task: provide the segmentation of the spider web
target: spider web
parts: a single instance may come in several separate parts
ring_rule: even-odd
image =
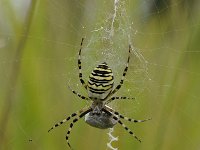
[[[156,0],[132,1],[128,0],[76,1],[63,0],[51,1],[3,0],[0,3],[0,97],[0,149],[68,149],[64,136],[65,137],[69,124],[64,125],[48,135],[47,130],[55,123],[61,120],[75,111],[90,104],[82,101],[68,90],[66,85],[70,85],[75,90],[84,95],[88,95],[78,80],[77,55],[82,37],[85,37],[82,54],[82,72],[86,81],[90,72],[100,63],[106,61],[113,71],[115,78],[115,86],[119,83],[127,60],[128,52],[128,45],[131,44],[132,48],[129,69],[123,87],[114,95],[121,96],[135,97],[137,100],[116,101],[111,104],[112,108],[129,117],[135,117],[141,119],[152,117],[151,121],[136,125],[132,123],[125,122],[143,142],[139,145],[121,126],[115,126],[113,134],[118,137],[118,141],[111,143],[113,148],[124,149],[157,149],[161,150],[170,149],[199,149],[200,131],[198,117],[199,111],[199,78],[199,35],[200,17],[198,12],[200,6],[198,1],[171,0]],[[80,120],[74,127],[70,137],[71,146],[77,149],[105,149],[108,142],[108,130],[98,130],[85,125],[84,121]],[[34,5],[33,9],[30,4]]]

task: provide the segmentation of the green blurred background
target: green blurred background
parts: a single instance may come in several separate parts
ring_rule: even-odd
[[[52,125],[74,112],[89,104],[82,101],[67,88],[67,84],[84,95],[88,94],[79,84],[77,64],[77,55],[82,37],[86,37],[83,50],[83,71],[85,81],[91,71],[98,63],[106,60],[116,76],[116,83],[119,82],[127,58],[128,44],[132,42],[133,48],[129,70],[124,85],[116,95],[123,96],[136,97],[135,101],[130,100],[113,102],[111,106],[120,112],[130,117],[141,119],[152,117],[152,121],[136,124],[122,121],[141,138],[143,142],[139,143],[128,134],[120,125],[116,125],[113,135],[119,137],[119,141],[113,142],[112,146],[122,150],[136,149],[141,150],[200,150],[200,121],[199,117],[200,109],[200,52],[199,48],[200,32],[200,2],[196,0],[129,0],[119,1],[116,5],[116,17],[113,25],[114,35],[110,35],[110,30],[114,13],[114,0],[101,0],[95,1],[87,0],[0,0],[0,150],[42,150],[69,149],[65,139],[69,123],[63,125],[50,133],[46,132]],[[89,126],[81,119],[74,127],[70,137],[71,146],[78,150],[107,150],[106,143],[110,141],[107,135],[108,130],[99,130]]]

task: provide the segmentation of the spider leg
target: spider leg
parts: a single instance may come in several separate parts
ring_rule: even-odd
[[[63,120],[57,123],[52,127],[47,131],[49,132],[55,128],[70,120],[72,118],[83,112],[86,112],[84,111],[88,110],[88,108],[84,108],[80,110],[73,113],[69,116]]]
[[[74,90],[69,86],[68,87],[72,92],[73,93],[79,97],[84,100],[88,100],[90,99],[80,94]]]
[[[114,97],[110,98],[110,99],[106,101],[106,105],[107,104],[117,99],[124,99],[122,100],[127,99],[134,99],[136,98],[124,97]]]
[[[85,88],[86,89],[87,89],[87,85],[83,79],[82,76],[82,71],[81,67],[82,69],[81,64],[81,53],[83,44],[84,38],[82,38],[81,45],[79,52],[78,56],[79,54],[78,58],[78,62],[79,74],[79,78],[81,83]]]
[[[113,116],[113,119],[117,121],[118,121],[119,124],[123,127],[124,127],[125,130],[130,134],[137,140],[140,142],[142,141],[128,128],[122,121],[121,123],[121,119],[120,121],[116,116]]]
[[[115,115],[119,118],[132,122],[136,123],[140,122],[144,122],[150,120],[151,120],[151,118],[142,120],[138,120],[131,118],[127,118],[129,117],[124,116],[118,112],[107,106],[105,106],[108,111]]]
[[[89,108],[83,112],[76,118],[70,123],[70,126],[67,132],[66,139],[67,142],[69,147],[70,147],[71,150],[72,148],[69,142],[69,137],[72,129],[74,125],[78,120],[84,116],[93,109]]]
[[[130,57],[131,49],[131,45],[129,45],[129,52],[127,61],[126,66],[125,68],[120,82],[116,87],[107,97],[107,98],[111,96],[117,92],[121,87],[123,85],[126,74],[128,70],[128,68]]]
[[[104,112],[109,114],[112,115],[113,119],[119,123],[125,130],[137,140],[140,142],[142,141],[128,128],[118,117],[114,115],[106,109],[104,107],[103,110]]]

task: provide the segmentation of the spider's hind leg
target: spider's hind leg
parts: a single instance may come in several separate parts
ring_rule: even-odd
[[[81,53],[83,44],[84,38],[82,38],[81,45],[78,55],[78,62],[79,74],[79,78],[81,83],[85,88],[87,91],[87,84],[85,82],[82,77],[82,72],[81,59]]]
[[[128,57],[127,61],[126,66],[122,75],[121,81],[120,82],[116,87],[107,97],[109,97],[116,93],[121,87],[123,85],[126,74],[128,70],[129,63],[131,51],[131,45],[129,45],[129,50]]]

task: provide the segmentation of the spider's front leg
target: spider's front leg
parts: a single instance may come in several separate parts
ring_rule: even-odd
[[[103,111],[108,114],[112,116],[113,120],[114,120],[120,124],[125,130],[137,140],[140,142],[142,141],[128,128],[119,118],[119,117],[116,116],[111,113],[107,108],[103,108]]]
[[[55,128],[70,120],[72,118],[78,115],[79,114],[84,112],[88,110],[90,108],[84,108],[80,110],[73,113],[69,116],[63,120],[57,123],[52,127],[47,131],[49,132]]]
[[[79,122],[79,119],[83,117],[88,113],[93,110],[91,109],[93,108],[89,108],[83,112],[76,118],[70,123],[70,126],[67,132],[66,139],[67,142],[69,147],[70,147],[71,150],[72,148],[69,142],[69,137],[72,129],[74,125],[78,120]]]
[[[106,110],[110,112],[117,117],[125,120],[128,121],[136,123],[140,122],[144,122],[150,120],[151,120],[151,118],[140,120],[135,119],[131,118],[129,118],[125,116],[114,110],[108,106],[106,104],[105,109],[108,109]]]

